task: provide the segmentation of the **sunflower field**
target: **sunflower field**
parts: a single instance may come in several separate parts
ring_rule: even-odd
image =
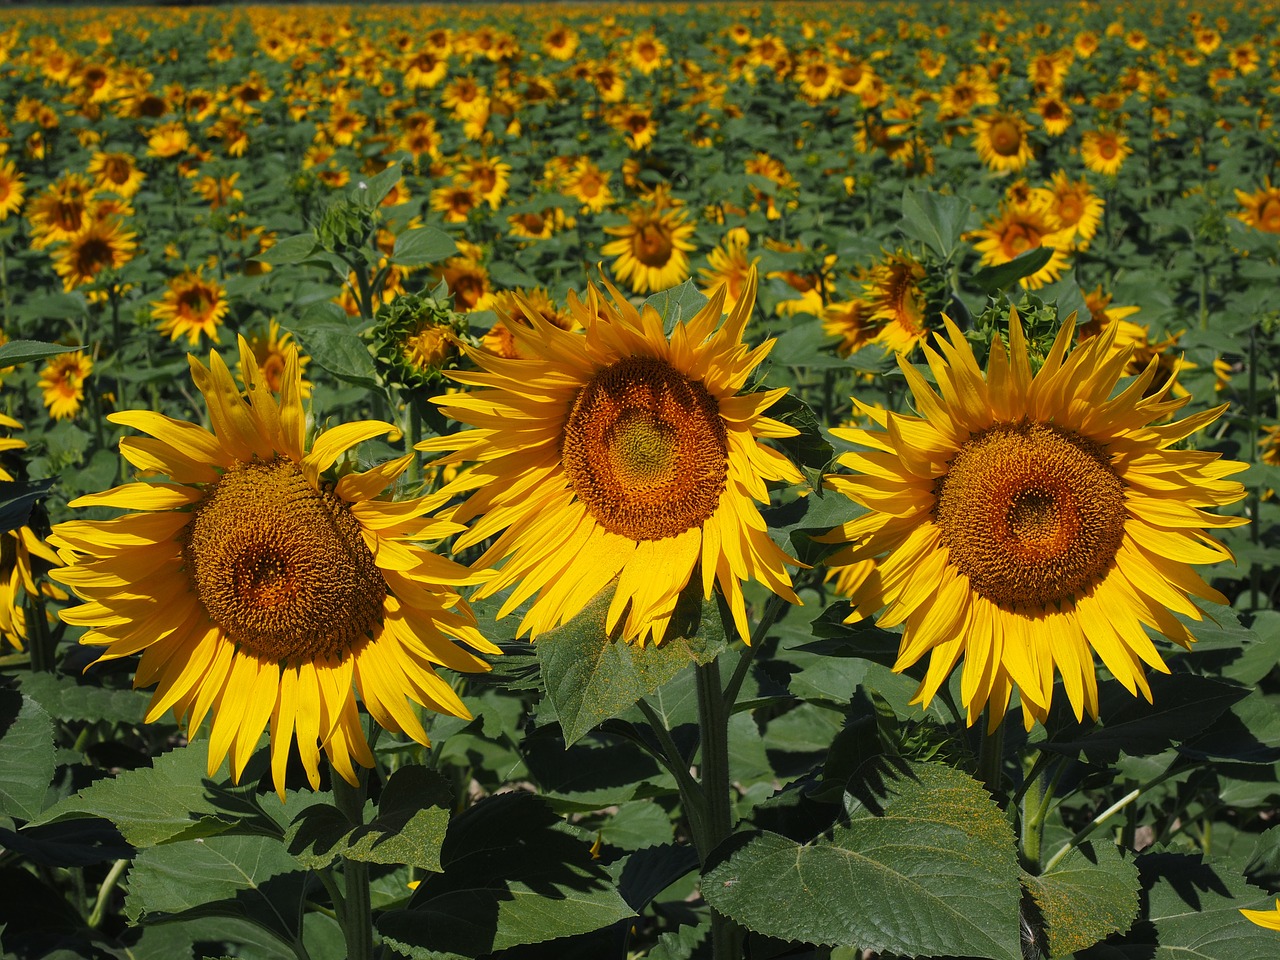
[[[1280,956],[1280,3],[1230,2],[561,4],[6,8],[0,26],[0,958],[367,960],[892,960],[896,959],[1271,960]]]

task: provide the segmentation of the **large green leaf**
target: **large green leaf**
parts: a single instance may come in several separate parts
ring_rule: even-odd
[[[377,924],[384,937],[397,951],[422,960],[447,960],[482,957],[508,948],[588,933],[635,915],[604,870],[591,859],[591,837],[565,823],[537,796],[515,793],[489,797],[452,820],[441,853],[443,872],[424,879],[405,909],[388,912]]]
[[[411,268],[417,268],[446,259],[457,252],[457,246],[452,237],[437,228],[424,226],[405,231],[396,238],[391,259],[392,263]]]
[[[449,787],[440,775],[422,766],[403,766],[390,777],[379,799],[377,816],[370,822],[354,828],[340,811],[328,804],[313,804],[299,812],[289,832],[289,850],[299,862],[311,868],[324,867],[340,857],[381,864],[403,864],[430,871],[440,871],[439,853],[448,823],[451,798]]]
[[[995,294],[1020,280],[1037,272],[1049,262],[1055,252],[1053,248],[1042,246],[1030,250],[1005,263],[985,267],[973,274],[972,282],[985,293]]]
[[[54,725],[51,716],[34,700],[11,689],[0,689],[0,814],[31,821],[40,814],[55,771]]]
[[[7,367],[29,362],[40,361],[63,353],[72,352],[81,348],[76,346],[65,346],[40,341],[26,340],[12,340],[0,345],[0,367]]]
[[[54,480],[24,481],[0,480],[0,534],[15,530],[28,524],[32,510],[36,502],[47,495],[53,484]]]
[[[111,821],[130,844],[143,848],[184,838],[199,837],[223,832],[248,820],[264,822],[247,787],[229,788],[206,777],[206,750],[200,745],[176,749],[156,758],[151,767],[131,770],[95,782],[50,807],[32,826],[81,817],[100,817]],[[270,825],[260,828],[271,833]]]
[[[1079,960],[1274,960],[1280,953],[1280,934],[1255,925],[1239,913],[1240,909],[1271,910],[1275,899],[1246,882],[1238,865],[1204,861],[1200,854],[1152,853],[1137,857],[1137,865],[1147,897],[1144,914],[1123,937],[1116,937],[1078,954]]]
[[[671,627],[680,634],[657,645],[649,643],[642,647],[609,637],[604,626],[613,592],[611,586],[598,595],[571,621],[539,638],[536,646],[543,682],[555,709],[567,745],[575,742],[602,721],[617,716],[632,706],[641,698],[663,685],[692,663],[709,663],[727,645],[716,599],[703,603],[695,596],[682,601],[680,610]],[[676,629],[682,621],[685,629]]]
[[[313,304],[301,317],[287,318],[282,316],[282,322],[309,353],[314,361],[334,375],[347,382],[366,387],[377,387],[377,373],[368,344],[360,337],[339,306],[326,301]]]
[[[686,323],[702,309],[710,299],[699,290],[691,278],[675,287],[652,294],[644,301],[644,305],[653,307],[663,319],[665,332],[669,337],[678,323]]]
[[[274,266],[292,265],[304,262],[319,248],[318,240],[313,232],[282,238],[262,253],[249,259]]]
[[[711,906],[750,929],[770,937],[827,945],[855,944],[875,951],[910,956],[962,956],[1000,960],[1019,960],[1019,873],[1010,826],[983,787],[967,775],[941,764],[904,764],[896,769],[882,767],[857,790],[865,804],[827,838],[803,845],[775,833],[756,836],[703,876],[702,892]]]
[[[969,213],[969,203],[962,198],[930,192],[914,190],[908,188],[901,197],[902,217],[898,225],[904,234],[923,243],[943,260],[950,260],[958,247]]]
[[[110,688],[79,682],[74,677],[44,673],[27,673],[20,678],[22,693],[35,699],[56,720],[138,724],[142,722],[151,697],[149,693],[129,688]]]
[[[1089,947],[1110,935],[1127,932],[1139,910],[1139,877],[1137,867],[1112,843],[1092,844],[1086,843],[1074,849],[1051,870],[1039,876],[1024,875],[1023,880],[1039,908],[1045,926],[1050,957],[1063,957]]]
[[[146,922],[203,917],[228,917],[252,922],[290,944],[300,935],[301,905],[308,876],[284,848],[280,838],[257,836],[220,836],[178,842],[141,851],[130,869],[125,911],[130,920]]]

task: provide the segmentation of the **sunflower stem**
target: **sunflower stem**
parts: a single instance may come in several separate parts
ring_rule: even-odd
[[[102,883],[96,898],[94,906],[86,922],[87,926],[92,929],[97,929],[103,921],[111,894],[124,871],[131,861],[127,859],[118,859],[114,863]]]
[[[996,798],[1002,797],[1002,773],[1004,746],[1004,728],[1002,723],[993,730],[990,727],[990,708],[989,703],[983,710],[980,722],[983,730],[977,763],[976,776]]]
[[[705,866],[712,851],[729,837],[733,826],[730,793],[728,745],[728,720],[732,704],[725,696],[725,690],[722,685],[718,658],[710,663],[696,666],[697,691],[701,740],[701,786],[706,805],[707,823],[703,846],[698,852],[700,861]],[[741,957],[742,929],[729,918],[711,909],[713,960],[737,960]]]
[[[341,921],[346,947],[346,960],[372,960],[374,955],[371,901],[368,864],[343,856],[343,877],[345,891]],[[358,785],[352,785],[339,775],[333,777],[335,804],[352,825],[358,827],[363,823],[363,809],[365,800],[366,774],[362,769],[357,774]]]
[[[688,762],[679,749],[662,720],[645,699],[641,698],[637,704],[644,714],[660,744],[661,750],[656,752],[640,738],[635,741],[649,752],[668,769],[676,781],[694,844],[701,860],[707,844],[706,833],[706,799],[701,786],[691,775]]]

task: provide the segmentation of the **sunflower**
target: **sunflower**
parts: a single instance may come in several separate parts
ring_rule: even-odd
[[[1026,135],[1031,126],[1016,112],[996,111],[976,118],[974,122],[975,132],[974,145],[982,161],[993,170],[1003,172],[1016,172],[1022,170],[1035,156]]]
[[[1268,177],[1260,190],[1252,194],[1237,189],[1235,193],[1236,199],[1245,210],[1234,215],[1240,220],[1252,228],[1269,233],[1280,234],[1280,188],[1272,186]],[[4,179],[0,175],[0,183]]]
[[[173,340],[185,335],[191,345],[197,344],[201,335],[207,336],[215,342],[219,341],[218,329],[228,310],[228,303],[224,289],[217,281],[203,278],[203,267],[193,271],[186,271],[169,282],[161,300],[153,303],[151,311],[152,318],[159,322],[159,329]]]
[[[667,45],[650,31],[639,34],[628,44],[627,59],[631,67],[645,75],[651,74],[670,62]]]
[[[1091,291],[1084,292],[1084,298],[1090,313],[1090,318],[1078,326],[1078,339],[1082,342],[1089,338],[1100,334],[1109,327],[1115,326],[1115,332],[1111,335],[1114,351],[1145,345],[1147,341],[1148,331],[1146,327],[1126,319],[1139,312],[1140,308],[1136,306],[1111,306],[1112,294],[1103,292],[1101,283]]]
[[[872,341],[878,332],[876,324],[870,320],[871,306],[864,300],[857,298],[851,300],[834,302],[826,305],[823,311],[822,327],[826,335],[839,338],[836,349],[839,356],[847,357]]]
[[[578,48],[579,40],[577,32],[563,24],[558,24],[543,36],[542,45],[543,51],[554,60],[563,62],[571,60]]]
[[[13,161],[9,160],[0,164],[0,222],[5,221],[11,214],[15,214],[22,209],[24,195],[24,179]]]
[[[507,359],[535,359],[537,355],[522,349],[510,329],[514,324],[532,328],[532,322],[526,318],[532,312],[548,323],[565,330],[581,329],[581,325],[571,313],[558,307],[544,288],[537,287],[527,290],[516,289],[492,292],[485,295],[477,306],[481,309],[491,309],[499,318],[481,340],[480,349]]]
[[[1246,919],[1259,926],[1271,930],[1280,931],[1280,899],[1277,899],[1276,908],[1272,910],[1258,910],[1240,909],[1239,911]]]
[[[1053,94],[1041,97],[1036,104],[1036,112],[1040,116],[1045,132],[1051,136],[1061,136],[1070,126],[1074,117],[1070,108],[1059,96]]]
[[[488,204],[491,209],[496,210],[501,204],[509,189],[511,166],[495,157],[465,160],[460,164],[455,175],[455,181],[467,185],[476,196]]]
[[[270,319],[266,328],[250,334],[247,341],[261,375],[273,393],[282,393],[288,355],[297,348],[290,332],[281,330],[278,320]],[[305,378],[305,369],[311,360],[308,356],[298,353],[297,362],[299,381],[299,395],[304,399],[310,396],[312,384]],[[246,374],[242,367],[240,373],[242,380]]]
[[[452,184],[434,188],[430,194],[430,208],[443,214],[444,221],[448,223],[461,223],[466,222],[471,211],[476,208],[480,199],[473,187],[464,181],[459,180]]]
[[[117,270],[132,258],[136,249],[136,234],[124,229],[118,218],[111,217],[105,220],[93,222],[58,249],[53,256],[54,271],[63,279],[64,289],[69,292],[80,286],[93,283],[103,271]]]
[[[718,288],[723,287],[725,291],[723,310],[728,312],[734,309],[760,256],[748,257],[750,235],[744,227],[734,227],[726,233],[720,245],[712,249],[707,256],[708,267],[698,270],[704,281],[700,288],[704,294],[711,295]]]
[[[190,132],[182,122],[175,121],[158,125],[149,132],[147,155],[163,159],[171,159],[185,154],[191,146]]]
[[[63,175],[28,203],[26,215],[32,226],[31,246],[35,249],[43,249],[51,244],[69,240],[85,228],[90,220],[89,207],[96,188],[86,176],[72,172]]]
[[[1020,283],[1026,288],[1037,289],[1048,283],[1056,281],[1069,264],[1066,254],[1068,239],[1066,231],[1057,230],[1050,222],[1046,213],[1036,206],[1003,203],[997,217],[969,235],[979,253],[983,266],[1007,263],[1030,250],[1041,247],[1052,248],[1051,259],[1037,272],[1021,279]]]
[[[927,302],[921,285],[926,276],[925,267],[912,256],[899,250],[871,268],[863,285],[863,300],[869,309],[868,322],[876,328],[875,340],[897,353],[909,353],[925,342],[929,334],[926,324]]]
[[[135,156],[131,153],[96,151],[91,157],[87,172],[95,178],[97,188],[112,192],[125,199],[130,199],[137,194],[147,174],[137,168]]]
[[[532,328],[512,326],[516,340],[535,360],[505,360],[467,348],[480,373],[458,372],[451,376],[479,391],[436,398],[447,416],[476,428],[419,444],[422,450],[451,451],[440,463],[476,462],[441,493],[471,493],[450,518],[474,524],[456,543],[458,549],[498,537],[476,564],[484,568],[505,561],[477,597],[515,587],[497,614],[502,617],[533,597],[519,629],[533,639],[576,615],[590,599],[613,582],[616,586],[605,625],[631,643],[662,642],[686,587],[708,598],[718,582],[742,639],[749,639],[741,579],[756,579],[789,602],[798,602],[784,564],[793,563],[769,538],[755,501],[768,501],[766,481],[799,482],[801,476],[783,456],[758,442],[760,438],[791,436],[795,430],[763,415],[787,390],[738,393],[773,344],[747,349],[741,338],[754,306],[756,282],[753,272],[737,306],[722,323],[720,290],[698,313],[664,336],[662,319],[650,306],[639,312],[613,287],[611,304],[592,286],[585,304],[571,295],[569,308],[585,327],[585,334],[566,332],[531,315]]]
[[[1083,134],[1080,149],[1082,160],[1089,171],[1105,175],[1114,175],[1118,173],[1125,160],[1133,151],[1128,144],[1128,137],[1120,132],[1112,129],[1089,130]]]
[[[1228,602],[1189,566],[1231,559],[1230,551],[1201,528],[1235,527],[1248,521],[1201,510],[1241,500],[1243,485],[1224,479],[1246,465],[1174,445],[1219,417],[1227,405],[1154,427],[1184,405],[1162,391],[1143,397],[1155,374],[1154,364],[1113,397],[1129,354],[1112,354],[1109,331],[1068,352],[1075,325],[1065,323],[1035,376],[1017,312],[1010,311],[1009,346],[995,338],[984,376],[963,333],[946,318],[947,338],[924,350],[940,394],[910,364],[898,360],[922,418],[859,407],[876,428],[833,431],[862,449],[839,458],[855,474],[828,476],[829,486],[870,510],[822,539],[849,545],[836,556],[839,565],[874,559],[877,567],[851,592],[853,622],[881,610],[880,627],[905,626],[894,670],[903,671],[929,653],[929,666],[912,702],[928,704],[963,656],[961,694],[971,725],[986,707],[991,730],[1004,718],[1014,685],[1020,692],[1025,725],[1047,719],[1057,672],[1076,717],[1099,714],[1093,652],[1131,693],[1151,697],[1142,664],[1168,672],[1144,625],[1186,647],[1195,637],[1173,614],[1202,618],[1192,597]]]
[[[84,398],[84,386],[93,369],[93,360],[82,351],[78,350],[73,352],[60,354],[54,357],[42,368],[38,384],[43,394],[43,402],[54,420],[73,418],[79,411]]]
[[[614,198],[608,184],[611,173],[599,169],[590,158],[583,156],[576,161],[571,169],[564,173],[561,184],[561,192],[581,202],[581,212],[601,212],[613,204]]]
[[[686,212],[680,209],[661,209],[654,205],[640,205],[627,212],[629,222],[623,226],[605,228],[605,232],[619,238],[604,245],[600,250],[601,255],[617,258],[613,266],[614,275],[621,281],[628,282],[636,294],[662,290],[683,282],[691,275],[687,253],[695,248],[690,241],[695,229],[693,224],[685,222]]]
[[[0,534],[0,638],[19,651],[24,650],[27,637],[26,616],[23,606],[24,596],[47,596],[58,599],[66,599],[66,594],[49,583],[37,582],[36,575],[44,568],[60,565],[59,557],[27,524]],[[0,452],[27,448],[26,441],[4,435],[0,440]],[[0,413],[0,428],[21,429],[21,423]],[[14,481],[14,476],[0,464],[0,481]]]
[[[469,711],[435,669],[486,670],[485,662],[451,641],[494,654],[454,587],[484,578],[415,544],[440,539],[462,528],[426,515],[444,501],[439,495],[395,503],[378,497],[407,468],[412,455],[332,480],[326,473],[347,450],[365,439],[397,433],[392,425],[371,420],[343,424],[319,435],[307,450],[296,350],[289,349],[280,400],[272,395],[244,338],[239,339],[243,388],[214,351],[208,367],[189,357],[193,380],[205,399],[214,432],[146,410],[113,413],[111,421],[151,435],[121,440],[121,454],[143,474],[164,474],[168,481],[138,481],[72,501],[75,507],[115,507],[133,511],[113,521],[67,521],[56,526],[49,541],[73,562],[53,575],[86,602],[61,612],[65,622],[87,628],[80,643],[105,647],[100,661],[142,652],[134,685],[158,684],[146,717],[149,723],[171,709],[192,735],[212,712],[208,768],[211,776],[230,752],[232,778],[237,781],[268,724],[273,781],[282,797],[290,745],[294,741],[312,787],[318,786],[320,746],[336,772],[354,785],[353,760],[366,767],[374,764],[357,713],[356,693],[379,725],[428,743],[414,704],[465,718]]]
[[[1032,202],[1043,210],[1050,225],[1056,230],[1065,232],[1069,249],[1086,250],[1095,235],[1101,221],[1105,205],[1103,199],[1095,195],[1086,180],[1069,181],[1064,171],[1059,170],[1053,174],[1049,187],[1032,189]]]

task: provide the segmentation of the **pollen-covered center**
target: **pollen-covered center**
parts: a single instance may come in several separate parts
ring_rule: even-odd
[[[726,482],[728,465],[727,436],[717,402],[701,382],[687,378],[662,359],[631,357],[599,371],[578,394],[569,413],[562,445],[562,463],[575,492],[590,514],[607,530],[634,540],[654,540],[675,536],[706,521],[714,513]]]
[[[387,585],[361,535],[359,523],[342,499],[313,487],[293,461],[279,456],[271,462],[240,463],[224,474],[210,494],[199,504],[185,530],[184,561],[194,589],[209,614],[234,642],[250,653],[280,663],[299,663],[342,657],[380,624]]]
[[[970,438],[956,454],[947,473],[935,483],[935,517],[952,564],[969,578],[972,588],[991,601],[1009,607],[1041,607],[1082,594],[1109,571],[1122,541],[1126,514],[1123,484],[1098,446],[1080,435],[1044,423],[1026,421],[996,425]]]

